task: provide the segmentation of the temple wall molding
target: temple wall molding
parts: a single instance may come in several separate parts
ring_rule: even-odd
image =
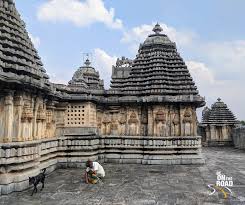
[[[96,130],[85,128],[79,130],[80,135],[73,133],[79,133],[67,127],[64,131],[65,135],[57,138],[51,138],[29,141],[24,143],[18,142],[4,143],[0,143],[0,194],[7,194],[16,191],[20,191],[29,187],[28,177],[38,174],[42,168],[47,168],[47,172],[51,172],[58,168],[71,167],[84,167],[87,159],[98,160],[101,162],[128,163],[151,164],[203,164],[204,160],[201,154],[201,137],[195,136],[181,137],[161,137],[153,138],[149,136],[125,136],[123,139],[121,136],[89,134]],[[184,149],[177,151],[180,147]],[[179,153],[179,155],[174,154]]]

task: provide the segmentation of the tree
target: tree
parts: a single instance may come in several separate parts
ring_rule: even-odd
[[[240,121],[241,125],[245,126],[245,121],[243,120]]]

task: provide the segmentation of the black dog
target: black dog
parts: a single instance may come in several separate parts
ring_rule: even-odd
[[[46,168],[42,170],[43,172],[39,174],[38,175],[33,177],[29,177],[29,185],[33,185],[32,184],[34,185],[34,189],[31,195],[32,196],[35,190],[35,193],[37,193],[37,186],[40,182],[42,183],[42,187],[41,190],[43,190],[44,186],[45,176]]]

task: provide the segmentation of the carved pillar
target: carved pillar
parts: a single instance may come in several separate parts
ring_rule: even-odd
[[[37,123],[37,115],[39,106],[41,102],[41,98],[39,95],[35,100],[34,107],[33,105],[34,109],[33,121],[32,134],[32,138],[35,140],[39,139],[37,131],[38,124]]]
[[[209,126],[206,126],[205,129],[205,135],[206,137],[205,142],[206,142],[210,141],[211,137],[210,136],[210,130]]]
[[[185,136],[185,130],[183,121],[184,117],[184,113],[185,111],[183,106],[181,104],[180,107],[180,113],[179,111],[180,119],[180,136]]]
[[[14,133],[14,137],[13,141],[22,141],[21,131],[22,127],[22,124],[21,119],[24,102],[23,101],[23,96],[20,94],[18,94],[18,95],[14,97],[14,103],[16,112],[15,116],[14,131],[15,129]]]
[[[211,141],[216,140],[216,130],[214,125],[210,125],[210,139]]]
[[[193,124],[192,122],[193,126],[193,136],[197,136],[197,120],[196,109],[194,106],[193,111]]]
[[[5,120],[4,129],[4,135],[3,142],[11,142],[12,140],[13,122],[13,92],[9,91],[8,92],[6,97],[5,95],[4,106],[4,122]]]
[[[47,110],[46,113],[46,123],[47,137],[51,138],[55,136],[54,135],[56,127],[54,116],[54,108],[55,110],[54,102],[50,101],[51,102],[48,102],[46,109]]]
[[[30,99],[25,99],[24,103],[24,107],[23,107],[21,119],[22,123],[21,136],[22,140],[30,140],[32,135],[32,130],[33,114],[33,110],[31,102],[30,104]]]
[[[224,125],[222,127],[222,140],[226,140],[230,139],[230,136],[228,136],[227,127],[228,126]]]
[[[153,110],[152,106],[148,106],[148,134],[149,136],[153,136],[153,128],[154,124],[152,123],[154,123]]]
[[[56,125],[55,136],[63,136],[64,134],[65,118],[65,112],[67,108],[68,104],[69,103],[64,102],[62,103],[57,104],[59,103],[57,103],[55,111],[55,117]]]

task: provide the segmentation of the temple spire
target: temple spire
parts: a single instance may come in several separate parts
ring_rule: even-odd
[[[162,32],[163,30],[161,26],[157,23],[154,27],[153,30],[156,34],[158,34]]]
[[[87,58],[85,62],[84,63],[88,68],[91,64],[91,63],[88,58]]]

